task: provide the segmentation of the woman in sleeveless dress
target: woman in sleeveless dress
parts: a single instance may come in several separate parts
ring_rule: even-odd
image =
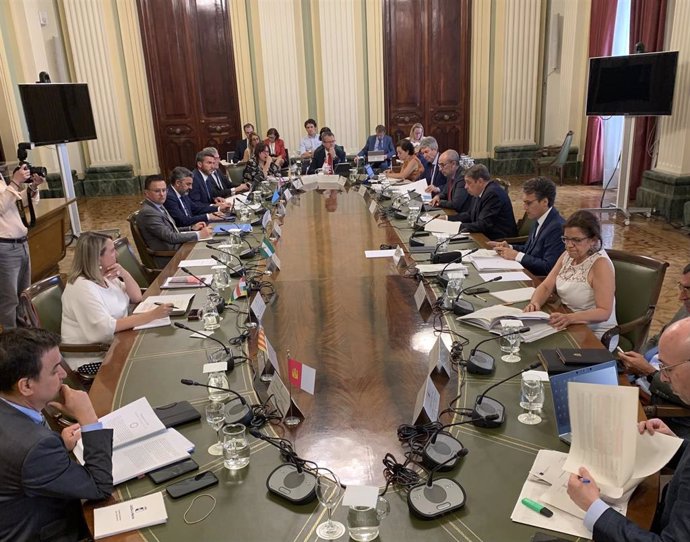
[[[554,291],[571,313],[552,313],[549,323],[558,330],[564,329],[572,324],[586,324],[599,339],[610,329],[617,325],[615,313],[615,275],[613,265],[602,245],[600,223],[590,211],[577,211],[565,222],[563,239],[566,249],[550,273],[534,292],[530,302],[524,310],[527,312],[539,310]],[[618,343],[618,336],[614,336],[609,345],[609,349],[614,350]]]

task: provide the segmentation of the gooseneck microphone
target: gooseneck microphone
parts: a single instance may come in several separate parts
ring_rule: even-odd
[[[427,481],[412,488],[408,494],[408,506],[411,513],[421,519],[430,520],[462,508],[466,501],[466,495],[463,487],[454,480],[446,478],[434,480],[433,475],[444,467],[445,462],[430,471]],[[456,461],[460,457],[466,455],[467,451],[463,448],[446,462]]]
[[[462,260],[462,251],[456,251],[438,252],[438,250],[446,241],[441,241],[437,243],[435,248],[430,258],[431,262],[434,264],[447,263],[451,263],[455,262],[458,257]],[[457,234],[450,237],[447,241],[448,243],[454,240],[465,237],[460,234]]]
[[[471,350],[467,363],[467,371],[474,374],[482,374],[484,375],[493,373],[494,369],[495,361],[494,357],[487,353],[478,349],[479,346],[487,342],[497,340],[515,333],[526,333],[530,331],[530,327],[524,326],[515,330],[502,334],[490,337],[481,341]]]
[[[481,282],[481,283],[464,288],[458,295],[453,303],[453,314],[460,316],[472,313],[475,309],[473,304],[466,300],[460,298],[463,294],[476,295],[482,293],[488,292],[489,290],[485,288],[476,288],[479,286],[500,280],[504,277],[498,276],[487,281]]]
[[[230,276],[234,278],[240,277],[244,274],[245,268],[242,266],[238,268],[233,267],[229,264],[225,262],[215,255],[211,255],[211,258],[227,268]]]
[[[541,362],[537,361],[524,368],[518,372],[490,386],[481,394],[476,399],[474,407],[471,415],[475,426],[487,428],[495,428],[501,426],[505,420],[505,406],[497,400],[486,396],[487,393],[499,385],[520,375],[525,372],[541,366]]]
[[[192,386],[197,386],[225,391],[237,396],[225,404],[225,423],[230,424],[241,424],[246,426],[250,425],[254,417],[252,410],[245,399],[237,392],[229,388],[219,387],[205,384],[189,379],[181,379],[180,382],[185,385]],[[239,398],[240,404],[234,402]]]
[[[459,459],[467,455],[468,451],[459,440],[454,437],[450,432],[443,430],[450,427],[463,424],[472,423],[472,420],[466,420],[457,423],[445,425],[438,428],[432,435],[422,450],[421,454],[423,466],[428,469],[433,470],[448,471],[453,469],[457,466]]]
[[[206,281],[195,274],[185,267],[180,267],[181,270],[185,273],[196,279],[200,284],[216,293],[218,293],[216,289],[210,284],[206,282]]]
[[[266,485],[269,492],[294,504],[306,504],[313,501],[316,497],[316,476],[312,473],[304,470],[303,465],[304,461],[295,453],[290,442],[284,439],[277,439],[266,436],[256,429],[250,428],[249,433],[255,437],[271,444],[280,450],[282,459],[286,462],[275,469],[270,473],[266,481]]]
[[[183,329],[195,333],[213,341],[221,345],[228,357],[227,361],[228,365],[228,371],[233,371],[235,363],[234,357],[231,353],[230,349],[221,341],[212,336],[193,329],[179,322],[173,322],[174,326],[180,329]]]

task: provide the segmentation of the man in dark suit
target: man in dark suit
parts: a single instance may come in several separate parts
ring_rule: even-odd
[[[438,194],[446,184],[447,180],[443,174],[439,165],[439,149],[438,144],[435,138],[429,136],[423,138],[420,142],[420,153],[423,157],[424,173],[427,184],[426,193]]]
[[[462,221],[461,230],[474,233],[482,233],[490,239],[495,239],[516,236],[517,230],[512,205],[507,193],[499,184],[491,179],[488,169],[482,164],[476,164],[468,169],[465,174],[466,190],[475,198],[469,211],[447,217],[450,221]]]
[[[87,394],[70,388],[61,381],[67,376],[61,365],[60,337],[46,330],[21,328],[9,330],[0,335],[0,477],[0,540],[23,541],[76,541],[91,537],[83,517],[81,499],[98,500],[108,498],[113,491],[112,468],[112,430],[102,428]],[[51,404],[78,422],[58,434],[49,428],[41,412],[57,396],[60,400]],[[83,442],[85,465],[81,466],[70,458],[69,454],[81,437]]]
[[[233,158],[235,163],[241,162],[243,158],[245,150],[247,149],[249,138],[255,130],[253,124],[247,123],[242,127],[246,137],[237,143]]]
[[[599,542],[631,542],[682,541],[688,540],[690,529],[690,447],[688,441],[684,441],[679,451],[669,465],[676,468],[671,480],[664,489],[662,499],[657,507],[650,531],[644,530],[623,515],[615,511],[599,498],[600,491],[595,481],[585,467],[580,467],[578,475],[571,474],[568,484],[568,494],[575,504],[585,511],[584,525],[593,532],[593,539]],[[670,325],[661,336],[659,344],[659,358],[664,360],[659,367],[663,380],[669,383],[674,393],[686,404],[690,402],[690,317]],[[665,423],[657,418],[638,423],[641,434],[646,431],[652,434],[658,432],[668,435],[675,435]]]
[[[208,151],[213,155],[215,162],[214,168],[211,172],[208,184],[211,190],[211,198],[214,200],[219,197],[226,198],[250,190],[249,184],[243,183],[238,186],[234,186],[228,177],[221,171],[220,164],[220,156],[218,150],[214,147],[205,147],[202,152]]]
[[[532,273],[538,276],[544,276],[549,273],[565,249],[562,239],[564,219],[554,206],[556,194],[556,185],[549,179],[545,177],[538,177],[527,180],[523,187],[523,203],[528,218],[535,221],[531,229],[526,244],[522,245],[510,245],[506,242],[489,242],[499,255],[506,259],[516,260]]]
[[[385,157],[383,161],[377,162],[371,162],[372,166],[377,168],[382,171],[390,168],[391,160],[396,151],[391,137],[386,134],[386,128],[382,125],[378,125],[375,129],[375,134],[368,137],[364,146],[357,156],[356,160],[367,160],[371,151],[383,152]]]
[[[451,149],[440,155],[439,162],[439,167],[447,181],[440,193],[433,197],[430,204],[437,207],[452,209],[459,213],[469,211],[472,203],[472,196],[466,191],[464,176],[465,171],[460,165],[460,157],[457,151]]]
[[[193,184],[192,176],[192,172],[186,168],[182,167],[175,167],[171,173],[169,180],[167,193],[164,206],[178,227],[187,227],[200,223],[205,226],[207,222],[216,221],[220,221],[225,219],[225,214],[217,210],[217,206],[208,206],[198,205],[189,198],[188,194]]]
[[[146,178],[144,191],[145,199],[136,217],[136,222],[145,243],[151,249],[157,251],[176,251],[185,242],[201,240],[211,237],[212,231],[202,222],[186,227],[178,228],[171,216],[163,205],[167,196],[167,186],[165,181],[161,176],[153,175]],[[156,265],[162,268],[169,262],[171,258],[155,257]]]
[[[334,172],[337,165],[346,161],[346,154],[342,147],[336,145],[336,139],[334,134],[329,131],[324,131],[321,135],[322,144],[315,152],[308,169],[308,174],[314,174],[319,169],[328,167],[331,174]]]

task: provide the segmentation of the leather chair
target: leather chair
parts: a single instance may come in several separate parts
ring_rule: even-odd
[[[64,283],[59,275],[53,275],[34,284],[22,292],[20,299],[20,303],[30,326],[45,329],[60,335],[61,331],[62,307],[61,299],[64,289]],[[60,352],[85,353],[94,353],[103,354],[108,351],[111,345],[104,343],[74,344],[60,343]],[[94,379],[94,375],[83,375],[79,373],[74,373],[76,379],[80,381],[86,389]]]
[[[149,248],[146,244],[136,222],[136,219],[139,211],[136,211],[127,217],[127,221],[129,222],[132,235],[143,265],[157,274],[162,270],[157,268],[154,258],[157,257],[169,258],[174,256],[176,252],[174,251],[155,251]]]
[[[509,244],[526,244],[529,237],[530,232],[535,220],[528,218],[526,211],[522,216],[517,222],[517,227],[518,235],[515,237],[506,238],[501,240],[505,241]]]
[[[631,350],[640,351],[646,339],[661,289],[666,270],[669,264],[652,258],[633,254],[619,250],[607,249],[608,254],[613,263],[615,270],[615,286],[616,316],[618,325],[605,333],[601,340],[607,348],[611,338],[617,334],[620,336],[619,345],[625,351]]]
[[[548,146],[538,149],[532,159],[533,164],[537,175],[541,175],[541,170],[544,169],[549,172],[554,170],[558,172],[560,184],[562,185],[564,180],[564,170],[570,148],[572,144],[573,134],[572,130],[567,133],[561,146]]]
[[[226,172],[229,179],[231,183],[234,187],[239,186],[243,181],[243,176],[246,164],[242,163],[243,164],[238,164],[230,165],[226,167]]]
[[[135,280],[141,289],[144,290],[148,288],[158,274],[157,270],[150,269],[141,264],[135,255],[129,242],[128,238],[124,237],[115,240],[114,243],[117,254],[117,259],[119,264],[128,271]]]

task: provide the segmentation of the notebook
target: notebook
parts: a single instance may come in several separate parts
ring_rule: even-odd
[[[550,382],[558,435],[560,439],[567,444],[571,444],[571,430],[570,415],[568,405],[568,382],[575,382],[618,386],[618,376],[615,359],[611,361],[550,376]]]

